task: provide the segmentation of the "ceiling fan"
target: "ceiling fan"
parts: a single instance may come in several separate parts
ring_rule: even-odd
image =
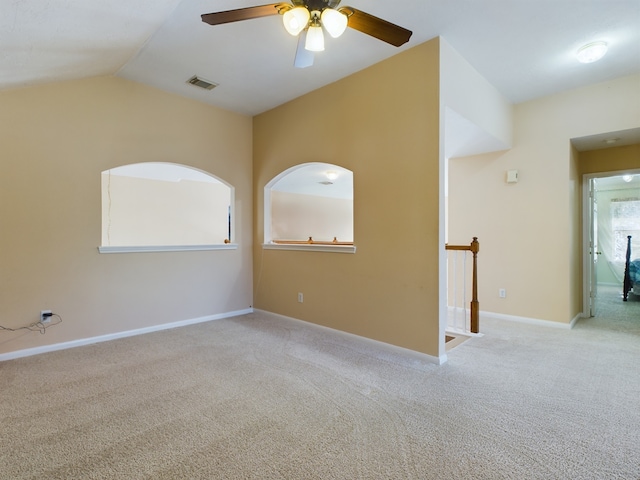
[[[404,28],[349,6],[339,7],[340,0],[290,0],[291,3],[276,3],[205,14],[201,15],[202,21],[211,25],[216,25],[281,14],[285,28],[292,36],[298,36],[298,43],[294,65],[300,68],[304,68],[313,64],[313,56],[315,52],[324,50],[324,36],[323,29],[334,38],[338,37],[349,27],[376,38],[397,47],[401,46],[410,39],[413,32]]]

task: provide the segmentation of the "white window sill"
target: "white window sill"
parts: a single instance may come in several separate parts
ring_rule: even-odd
[[[120,253],[136,253],[159,252],[193,251],[227,250],[235,250],[238,248],[237,244],[232,243],[228,244],[195,245],[180,245],[158,246],[99,246],[98,249],[99,253],[103,254]]]
[[[354,254],[356,251],[356,245],[324,245],[302,244],[280,244],[270,243],[268,244],[263,244],[263,249],[298,251],[311,251],[318,252],[341,253],[349,253]]]

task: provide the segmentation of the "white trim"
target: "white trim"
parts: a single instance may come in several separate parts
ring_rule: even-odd
[[[280,244],[270,243],[268,244],[263,244],[263,249],[279,250],[302,251],[331,252],[329,253],[347,253],[356,254],[356,245],[328,245],[306,244]]]
[[[466,330],[466,328],[470,322],[466,320],[470,318],[470,309],[463,307],[458,307],[447,305],[447,323],[445,329],[445,335],[447,332],[458,335],[463,335],[471,337],[481,337],[485,335],[482,332],[474,333],[469,330]],[[458,328],[454,325],[450,325],[448,322],[452,313],[454,314],[461,310],[464,312],[465,322],[465,329]],[[482,327],[482,323],[480,321],[480,328]]]
[[[163,324],[132,330],[114,333],[95,337],[91,337],[77,340],[21,350],[0,354],[0,361],[4,361],[45,353],[103,342],[143,334],[201,323],[233,317],[253,313],[253,308],[216,314]]]
[[[579,319],[591,318],[583,312],[581,312],[574,317],[570,323],[570,328],[573,328]]]
[[[591,308],[590,300],[591,280],[591,272],[593,265],[593,261],[592,256],[588,253],[591,250],[589,244],[590,216],[591,206],[589,196],[589,183],[591,179],[604,178],[614,176],[620,176],[626,174],[640,174],[640,169],[634,168],[631,169],[601,172],[595,172],[582,175],[581,185],[582,193],[582,222],[583,226],[582,230],[583,280],[583,318],[588,318]],[[596,288],[599,283],[596,281]]]
[[[592,221],[592,208],[590,192],[591,182],[592,176],[588,175],[583,175],[581,187],[582,191],[582,237],[581,241],[583,273],[582,283],[583,307],[583,311],[590,312],[592,307],[591,291],[593,286],[592,281],[593,259],[591,254],[590,239],[590,233]]]
[[[311,166],[323,166],[330,170],[334,169],[345,172],[349,172],[352,176],[351,197],[350,199],[353,206],[353,176],[354,172],[346,168],[339,165],[325,162],[309,162],[298,164],[288,168],[278,174],[266,183],[263,189],[263,242],[267,243],[274,239],[272,237],[271,196],[272,188],[281,180],[297,170],[304,169]],[[299,250],[294,248],[285,248],[285,250]],[[342,252],[345,253],[355,253],[355,247],[353,252]],[[324,250],[315,250],[318,251],[326,251]],[[304,250],[310,250],[308,248]]]
[[[580,314],[573,319],[570,323],[564,323],[553,321],[533,318],[510,315],[491,312],[481,311],[480,314],[484,316],[497,319],[529,324],[564,329],[572,329],[577,320],[583,316]]]
[[[377,347],[406,357],[408,361],[409,366],[415,367],[424,362],[431,364],[442,365],[448,361],[446,353],[442,354],[438,357],[427,354],[365,337],[329,327],[309,322],[299,319],[259,309],[254,311],[275,316],[288,321],[304,323],[307,326],[323,330],[327,330],[344,336],[351,339],[355,339],[369,343]]]
[[[170,162],[138,162],[136,163],[128,164],[117,166],[101,172],[103,174],[109,174],[112,176],[119,176],[155,180],[178,183],[182,180],[216,184],[222,184],[232,188],[231,185],[214,175],[204,170],[187,165]]]
[[[447,327],[445,331],[445,335],[448,334],[456,335],[461,336],[465,336],[470,338],[473,337],[483,337],[484,335],[482,332],[476,333],[451,327]]]
[[[157,246],[99,246],[98,249],[99,253],[103,254],[122,253],[136,253],[159,252],[192,251],[228,250],[235,250],[238,248],[238,244],[232,243],[227,244],[194,245],[179,245]]]

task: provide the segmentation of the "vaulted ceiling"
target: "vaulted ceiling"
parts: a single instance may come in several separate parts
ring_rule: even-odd
[[[512,102],[517,103],[572,88],[640,72],[640,0],[388,0],[345,0],[340,6],[351,6],[409,29],[414,32],[408,44],[397,48],[350,28],[338,39],[327,37],[325,51],[315,55],[315,64],[305,69],[294,68],[293,63],[297,41],[284,30],[280,16],[274,16],[215,26],[201,22],[201,14],[264,4],[265,0],[38,0],[5,0],[0,8],[0,89],[100,75],[117,75],[240,113],[254,115],[339,79],[436,36],[441,36]],[[575,52],[582,45],[593,40],[605,40],[609,45],[609,52],[601,62],[584,65],[575,61]],[[210,91],[202,90],[185,83],[193,74],[216,83],[218,87]]]

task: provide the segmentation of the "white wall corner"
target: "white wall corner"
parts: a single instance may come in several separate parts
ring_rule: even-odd
[[[514,112],[513,105],[491,84],[481,75],[456,51],[444,39],[440,38],[440,89],[441,103],[456,113],[474,127],[459,131],[450,130],[459,122],[453,122],[454,118],[450,121],[448,137],[466,139],[466,145],[459,147],[460,152],[452,151],[447,153],[447,157],[465,156],[510,149],[513,144]],[[477,145],[474,149],[473,139]]]

